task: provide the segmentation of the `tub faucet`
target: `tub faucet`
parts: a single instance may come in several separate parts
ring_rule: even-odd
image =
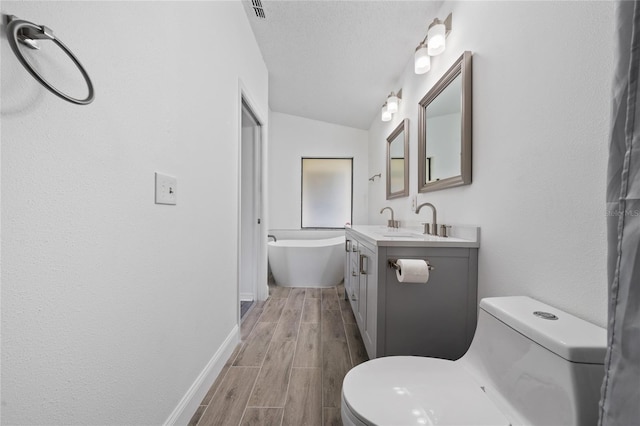
[[[424,227],[423,234],[429,234],[437,236],[438,235],[437,222],[437,214],[435,206],[432,204],[427,202],[422,204],[417,207],[415,213],[418,215],[422,207],[427,206],[432,209],[432,216],[431,231],[430,228],[429,223],[423,223]]]
[[[388,220],[388,227],[391,228],[398,228],[399,226],[399,221],[395,221],[394,218],[394,212],[392,208],[387,206],[388,207],[385,207],[380,210],[380,214],[382,214],[384,210],[388,209],[391,213],[391,218],[392,219]]]
[[[277,238],[273,235],[269,234],[267,237],[267,239],[272,238],[273,238],[274,242],[277,242]]]

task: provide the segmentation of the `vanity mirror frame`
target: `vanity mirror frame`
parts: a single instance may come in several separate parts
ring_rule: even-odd
[[[448,188],[470,184],[472,180],[472,52],[466,50],[422,99],[419,103],[418,126],[418,191],[421,193],[435,191]],[[426,132],[427,108],[459,75],[461,79],[461,138],[460,142],[461,148],[461,156],[460,160],[461,174],[436,181],[429,182],[426,176],[430,173],[427,169],[427,139]]]
[[[386,198],[387,200],[409,196],[409,119],[405,118],[392,132],[387,138],[386,155],[387,164],[386,183]],[[398,137],[404,131],[404,142],[403,146],[404,152],[404,185],[402,190],[394,192],[391,192],[391,145]]]

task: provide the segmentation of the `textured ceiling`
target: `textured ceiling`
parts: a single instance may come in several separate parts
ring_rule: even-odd
[[[262,0],[266,20],[257,18],[249,0],[243,0],[247,15],[269,71],[269,107],[275,111],[367,130],[390,91],[400,89],[394,86],[414,52],[415,48],[426,34],[428,24],[434,19],[442,1],[282,1]]]

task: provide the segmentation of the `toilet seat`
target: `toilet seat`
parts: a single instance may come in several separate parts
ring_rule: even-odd
[[[414,425],[469,425],[484,426],[510,425],[509,420],[502,414],[460,362],[432,358],[403,356],[395,356],[375,359],[359,365],[348,372],[343,383],[342,407],[344,424],[363,425],[391,425],[395,426]]]

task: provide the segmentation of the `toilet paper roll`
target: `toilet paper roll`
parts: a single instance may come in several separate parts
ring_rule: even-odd
[[[403,283],[426,283],[429,278],[429,268],[427,263],[425,260],[415,259],[400,259],[395,262],[400,267],[396,272],[398,282]]]

